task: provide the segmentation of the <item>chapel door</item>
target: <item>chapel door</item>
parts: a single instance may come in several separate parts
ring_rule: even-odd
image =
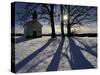
[[[35,31],[33,31],[33,37],[34,39],[37,35],[37,32]]]

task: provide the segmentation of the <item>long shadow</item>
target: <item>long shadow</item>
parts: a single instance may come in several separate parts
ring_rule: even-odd
[[[26,72],[31,72],[31,70],[33,70],[41,63],[47,59],[54,55],[53,53],[52,55],[48,55],[48,56],[41,60],[37,63],[28,69]]]
[[[50,38],[47,43],[40,48],[38,49],[34,52],[28,56],[20,62],[17,64],[16,65],[16,73],[18,71],[26,64],[36,56],[46,48],[48,47],[53,40],[54,39]]]
[[[27,41],[32,39],[27,39],[23,36],[19,36],[21,37],[15,39],[16,43],[16,44],[22,42]]]
[[[55,54],[54,55],[53,60],[52,58],[51,62],[47,68],[46,72],[47,71],[57,71],[61,57],[61,55],[62,51],[65,38],[62,38],[57,49]]]
[[[36,67],[47,59],[54,55],[55,53],[52,54],[47,56],[41,60],[39,61],[35,64],[32,64],[34,65],[30,67],[26,72],[31,72],[32,69],[33,71]],[[52,46],[54,46],[54,47],[59,43],[60,39],[54,39],[53,43],[52,41]]]
[[[92,64],[84,57],[80,50],[80,49],[76,44],[73,39],[68,37],[69,41],[70,51],[70,57],[68,57],[70,61],[69,61],[72,69],[85,69],[94,68]]]
[[[23,36],[25,34],[21,33],[17,33],[13,32],[15,33],[11,33],[11,36],[15,37],[16,36]]]
[[[81,41],[76,38],[76,40],[82,44],[85,48],[83,48],[79,46],[80,49],[83,50],[84,50],[96,57],[97,57],[97,53],[96,52],[92,50],[92,48],[96,48],[96,46],[91,46],[93,47],[88,46]]]

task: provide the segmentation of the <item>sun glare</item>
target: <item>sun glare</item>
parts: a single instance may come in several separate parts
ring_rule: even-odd
[[[69,19],[68,18],[67,14],[66,16],[65,14],[63,18],[65,19],[63,20],[65,20]]]

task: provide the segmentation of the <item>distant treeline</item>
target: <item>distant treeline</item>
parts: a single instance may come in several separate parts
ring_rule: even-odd
[[[11,33],[11,36],[21,36],[25,34],[19,33]]]
[[[77,37],[97,37],[97,33],[84,33],[80,34],[69,34],[71,35],[65,34],[65,36],[72,37],[76,36]],[[11,36],[21,36],[25,34],[19,33],[15,34],[13,33],[12,32]],[[42,36],[51,36],[51,34],[42,34]],[[61,34],[56,34],[56,36],[61,36]]]
[[[65,34],[65,36],[72,37],[76,36],[77,37],[97,37],[97,33],[84,33],[80,34],[69,34],[71,35]],[[51,36],[51,34],[42,34],[42,36]],[[61,36],[61,34],[56,34],[56,36]]]

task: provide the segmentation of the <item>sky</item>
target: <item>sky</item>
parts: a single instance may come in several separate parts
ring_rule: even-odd
[[[24,12],[30,9],[29,8],[27,8],[29,6],[30,7],[31,6],[32,7],[33,6],[34,7],[36,3],[29,3],[29,5],[27,7],[25,7],[28,4],[24,2],[17,2],[15,3],[15,25],[20,25],[23,26],[22,24],[20,24],[21,20],[18,18],[22,16]],[[60,8],[59,8],[60,6],[59,5],[54,5],[58,7],[55,7],[54,11],[57,12],[56,15],[58,15],[60,13]],[[42,25],[50,25],[50,23],[48,24],[48,21],[47,20],[39,20],[39,21]],[[32,16],[29,14],[28,15],[25,15],[25,17],[24,18],[22,18],[22,20],[24,19],[27,19],[27,20],[25,20],[25,23],[26,21],[30,21]],[[55,25],[59,25],[60,24],[60,16],[53,19],[55,20]],[[92,11],[90,11],[90,13],[92,17],[92,14],[96,14],[97,12],[96,10],[92,10]],[[37,8],[37,10],[36,11],[40,12],[41,11],[41,8]],[[93,21],[93,23],[95,23],[94,25],[97,26],[96,21]],[[94,18],[94,16],[91,19]],[[39,3],[38,5],[40,5]],[[32,9],[34,11],[34,9]],[[38,17],[39,17],[39,14]],[[67,5],[66,5],[67,6]],[[31,8],[30,8],[31,9]],[[28,19],[27,19],[28,18]],[[22,21],[23,22],[23,21]],[[86,24],[87,25],[87,24]]]

